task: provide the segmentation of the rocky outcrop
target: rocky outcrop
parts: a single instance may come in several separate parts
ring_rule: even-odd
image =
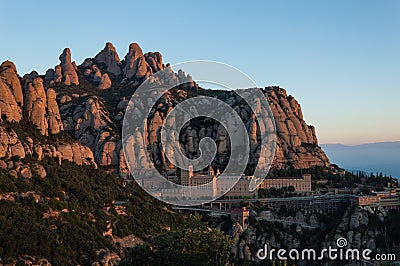
[[[62,81],[62,69],[60,65],[56,65],[58,66],[55,66],[54,78],[54,82],[59,83]]]
[[[10,262],[6,264],[12,266],[18,265],[33,266],[33,265],[38,266],[50,266],[52,265],[47,259],[43,258],[39,258],[32,256],[28,255],[25,255],[21,256],[17,259],[8,259],[9,261]]]
[[[69,48],[65,48],[63,52],[60,56],[59,58],[61,62],[60,67],[61,65],[62,75],[64,79],[64,83],[65,85],[69,85],[73,84],[75,85],[79,85],[79,82],[77,72],[77,67],[75,63],[71,61],[71,53]]]
[[[0,69],[0,119],[4,117],[9,121],[20,121],[22,117],[22,113],[23,97],[22,90],[15,65],[11,61],[6,61],[1,64]]]
[[[123,70],[124,73],[127,78],[141,78],[145,77],[148,72],[148,66],[147,64],[141,48],[140,47],[137,43],[132,43],[129,47],[129,51],[125,57],[125,66]]]
[[[258,250],[266,245],[268,246],[268,250],[283,248],[287,250],[303,248],[303,247],[312,248],[318,252],[324,248],[338,249],[337,240],[342,237],[346,240],[342,248],[359,250],[361,255],[362,250],[370,249],[372,254],[397,252],[397,241],[392,238],[389,230],[396,227],[397,223],[392,220],[397,216],[396,212],[391,212],[386,209],[379,207],[372,209],[369,207],[362,208],[349,205],[346,209],[330,213],[328,218],[327,214],[323,215],[316,213],[311,213],[302,211],[298,211],[295,215],[278,213],[273,211],[268,211],[268,218],[253,212],[253,215],[259,216],[244,230],[237,230],[238,226],[234,224],[232,230],[232,236],[234,240],[232,251],[237,258],[242,260],[260,262],[256,255]],[[344,265],[354,265],[352,263]]]
[[[54,69],[49,69],[46,71],[44,81],[45,79],[45,84],[48,84],[53,85],[56,83],[61,83],[62,79],[62,70],[60,65],[56,65]]]
[[[319,221],[315,222],[316,218],[315,213],[309,213],[297,212],[294,214],[286,216],[276,214],[270,211],[270,217],[267,219],[260,216],[245,228],[245,230],[241,230],[241,226],[237,223],[233,224],[232,236],[234,240],[234,244],[232,248],[232,252],[234,256],[241,260],[249,262],[250,261],[260,262],[256,255],[258,250],[266,245],[268,246],[268,249],[275,249],[284,248],[288,250],[292,249],[296,249],[302,246],[306,246],[311,249],[316,244],[313,242],[312,235],[317,235],[322,233],[319,227]],[[318,223],[316,227],[311,223]]]
[[[31,167],[33,171],[34,172],[41,178],[45,178],[47,175],[45,168],[40,164],[37,163],[35,164]]]
[[[23,79],[23,83],[26,82],[33,82],[33,80],[39,77],[39,73],[38,75],[37,71],[31,71],[31,73],[27,74],[24,75],[22,81]]]
[[[41,78],[37,78],[32,82],[30,82],[25,85],[25,104],[28,120],[32,122],[40,131],[44,135],[48,135],[48,123],[46,113],[46,108],[47,104],[46,93],[44,88],[43,83]]]
[[[135,88],[149,75],[151,84],[161,84],[161,81],[172,84],[183,83],[174,93],[166,93],[150,115],[147,135],[137,136],[148,143],[150,156],[158,168],[173,174],[176,169],[169,162],[161,146],[159,130],[163,125],[167,113],[179,103],[189,97],[185,89],[198,87],[190,75],[179,69],[176,74],[168,63],[164,66],[162,56],[159,52],[144,53],[137,43],[130,44],[129,51],[121,63],[115,48],[111,43],[107,43],[102,51],[93,58],[86,59],[79,68],[71,61],[71,52],[67,47],[60,57],[61,64],[46,73],[44,84],[54,84],[58,90],[57,83],[72,84],[79,84],[78,75],[84,78],[85,86],[81,88],[89,92],[85,94],[63,92],[57,99],[54,90],[44,87],[42,77],[35,72],[24,76],[25,97],[20,96],[19,80],[13,63],[3,63],[1,75],[0,92],[0,111],[10,120],[21,120],[20,107],[22,98],[28,118],[44,135],[55,134],[64,129],[81,143],[92,150],[95,160],[98,164],[119,166],[121,172],[128,173],[121,148],[120,131],[128,99],[124,92],[125,88]],[[269,101],[276,123],[277,141],[273,167],[277,169],[290,168],[306,168],[329,165],[329,160],[319,146],[314,126],[306,125],[299,103],[283,89],[276,87],[269,87],[261,90]],[[180,139],[183,149],[191,159],[199,156],[199,141],[206,136],[215,139],[218,152],[213,164],[218,168],[225,168],[230,152],[230,139],[224,128],[216,122],[208,121],[189,123],[183,129]],[[260,145],[258,133],[258,122],[248,106],[233,92],[220,92],[218,98],[234,107],[242,119],[250,135],[250,156],[249,160],[250,170],[258,163],[258,152]],[[107,103],[99,96],[91,96],[90,89],[106,90],[112,87],[119,89],[112,92],[118,99],[107,97]],[[135,149],[135,162],[140,166],[147,151]],[[164,68],[163,74],[158,77],[150,76]],[[141,112],[140,106],[144,103],[137,102],[136,112]],[[174,151],[168,151],[170,156],[174,156]],[[3,76],[7,76],[7,83]]]
[[[58,105],[56,101],[56,92],[52,89],[48,89],[46,92],[43,84],[43,80],[40,78],[35,78],[33,82],[29,82],[25,84],[25,109],[27,114],[28,120],[32,122],[40,131],[43,135],[56,134],[60,132],[63,128],[62,122],[60,117]]]
[[[334,233],[332,234],[326,235],[325,239],[322,244],[323,248],[328,246],[337,247],[336,242],[338,238],[343,237],[347,240],[347,244],[346,248],[352,248],[360,250],[369,249],[376,253],[389,252],[387,249],[390,244],[388,233],[385,227],[388,219],[388,211],[385,209],[380,207],[373,210],[369,207],[364,208],[349,206],[343,216]],[[384,239],[386,242],[384,246],[378,241]]]
[[[55,70],[53,69],[48,69],[45,74],[44,80],[45,84],[54,84],[55,76]]]
[[[121,64],[120,59],[116,50],[112,43],[108,42],[107,41],[105,48],[95,56],[95,60],[99,63],[101,63],[105,64],[107,72],[112,74],[118,77],[121,73]]]
[[[181,85],[180,84],[180,88],[185,89],[193,87],[198,87],[198,85],[194,82],[192,76],[191,78],[190,74],[185,74],[185,72],[180,69],[179,69],[177,74],[176,75],[178,81]]]
[[[103,90],[103,89],[107,89],[111,88],[112,83],[107,73],[106,73],[102,75],[98,86],[98,89]]]
[[[97,164],[95,163],[93,154],[91,149],[77,142],[70,143],[66,143],[60,142],[61,143],[53,144],[35,143],[31,145],[31,149],[26,152],[30,153],[40,161],[46,156],[51,157],[58,158],[60,165],[62,162],[62,160],[67,160],[75,163],[78,165],[91,165],[97,168]]]
[[[12,130],[7,129],[4,127],[0,126],[0,158],[10,158],[16,156],[21,158],[25,158],[26,153],[24,147],[19,139],[17,134]]]
[[[9,159],[14,157],[19,158],[25,158],[27,154],[36,157],[40,162],[45,156],[58,158],[60,163],[64,159],[75,163],[79,165],[92,165],[97,167],[91,149],[77,142],[69,143],[60,142],[56,144],[50,144],[38,142],[34,142],[31,138],[22,139],[11,129],[0,126],[0,158]],[[42,177],[46,176],[46,173],[41,165],[40,164],[32,166],[32,171]],[[25,170],[27,175],[29,170]]]
[[[97,257],[98,257],[96,262],[92,263],[92,266],[115,266],[120,264],[121,259],[118,254],[114,253],[116,252],[111,252],[107,249],[101,249],[97,251],[96,250]]]
[[[60,155],[56,156],[62,160],[68,160],[68,161],[76,163],[78,165],[92,165],[96,166],[93,155],[91,149],[78,143],[68,143],[64,144],[58,144],[56,147],[56,155],[58,151]],[[49,149],[52,150],[52,148],[50,145]],[[46,150],[45,148],[45,152],[46,154]]]
[[[146,61],[152,70],[153,73],[155,73],[160,70],[164,69],[164,67],[162,61],[162,55],[158,52],[149,52],[144,55]]]
[[[71,61],[71,53],[69,48],[65,48],[63,52],[59,57],[60,65],[56,65],[54,69],[48,69],[45,74],[44,80],[46,85],[47,84],[53,85],[55,83],[59,83],[63,82],[67,86],[74,84],[75,85],[79,85],[79,80],[77,71],[78,71],[76,63]]]
[[[48,89],[46,94],[47,98],[47,111],[48,117],[49,133],[52,134],[56,134],[63,130],[63,126],[58,106],[56,99],[56,94],[54,90],[50,88],[51,89]]]
[[[81,66],[82,68],[83,66],[84,70],[83,74],[85,78],[93,84],[97,86],[98,89],[102,90],[111,88],[112,84],[112,82],[108,74],[106,73],[102,74],[102,73],[99,67],[95,63],[93,59],[87,58]]]
[[[314,126],[307,125],[303,118],[302,111],[300,105],[293,96],[287,95],[285,90],[278,87],[269,87],[265,89],[265,94],[269,102],[270,107],[275,119],[277,137],[278,135],[274,166],[278,168],[283,168],[288,166],[292,166],[297,169],[302,168],[309,168],[315,166],[325,166],[329,165],[329,160],[325,154],[319,146]]]
[[[101,165],[117,165],[119,160],[119,151],[121,147],[118,134],[115,131],[116,125],[111,121],[110,114],[105,106],[98,97],[91,96],[89,97],[85,97],[73,104],[66,105],[62,110],[61,114],[63,121],[65,130],[75,137],[79,142],[92,149],[97,162]]]
[[[136,43],[132,43],[129,47],[129,51],[125,57],[123,64],[124,64],[123,72],[127,79],[135,78],[136,79],[147,78],[158,71],[166,68],[162,62],[162,55],[158,52],[151,52],[144,54],[140,46]]]
[[[23,96],[22,89],[21,85],[16,68],[16,66],[10,61],[6,61],[1,64],[0,69],[0,76],[3,81],[4,82],[9,86],[16,101],[21,107],[23,103]]]

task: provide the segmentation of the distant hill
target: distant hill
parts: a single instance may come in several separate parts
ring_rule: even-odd
[[[382,142],[348,146],[341,144],[321,144],[321,146],[332,162],[338,164],[339,166],[349,170],[363,170],[367,172],[381,172],[385,174],[400,178],[400,141],[395,142]]]

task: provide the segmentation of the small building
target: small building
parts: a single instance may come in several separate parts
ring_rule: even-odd
[[[187,170],[183,169],[181,171],[180,180],[180,184],[184,186],[189,186],[190,183],[189,182],[191,177],[194,175],[193,170],[193,166],[191,165],[189,165]]]

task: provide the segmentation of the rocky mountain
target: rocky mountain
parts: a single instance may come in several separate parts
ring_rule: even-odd
[[[164,95],[150,117],[146,140],[151,148],[149,152],[157,167],[166,173],[175,173],[177,169],[170,165],[162,150],[159,131],[167,114],[176,104],[195,95],[211,95],[211,91],[200,88],[193,80],[192,77],[181,70],[174,72],[169,64],[164,65],[161,53],[155,52],[144,53],[137,43],[130,44],[128,52],[122,61],[111,43],[107,43],[104,48],[93,58],[88,58],[79,66],[74,62],[69,48],[65,48],[59,58],[60,64],[46,71],[45,75],[40,75],[34,71],[22,77],[18,75],[15,65],[9,61],[2,63],[0,69],[0,96],[1,130],[2,134],[0,150],[0,157],[9,158],[16,156],[22,158],[27,154],[32,154],[40,158],[46,155],[69,160],[81,164],[94,164],[104,166],[111,166],[122,176],[127,176],[128,172],[121,145],[121,127],[125,109],[132,94],[143,81],[162,69],[166,69],[165,79],[185,83],[176,89]],[[261,89],[269,102],[275,118],[278,139],[273,167],[278,169],[293,168],[306,168],[329,165],[329,160],[318,144],[315,128],[305,123],[299,103],[283,89],[275,86]],[[213,138],[219,147],[216,159],[213,164],[220,168],[224,168],[229,156],[229,139],[223,127],[212,121],[204,121],[199,123],[189,123],[184,129],[181,140],[183,148],[188,156],[193,158],[199,155],[198,144],[201,138],[208,136]],[[222,91],[213,91],[212,96],[217,97],[228,103],[240,103],[236,108],[250,133],[251,142],[250,170],[257,162],[257,150],[259,146],[257,135],[257,121],[252,114],[249,107],[241,103],[239,98],[234,92]],[[34,124],[43,136],[50,136],[66,132],[76,140],[69,143],[58,142],[50,144],[45,141],[38,142],[32,139],[22,139],[11,129],[7,129],[5,122],[22,122]]]

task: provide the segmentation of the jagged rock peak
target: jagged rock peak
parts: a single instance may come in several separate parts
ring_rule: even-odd
[[[129,46],[129,51],[125,57],[125,66],[123,71],[126,77],[129,78],[142,78],[146,76],[148,68],[147,67],[148,65],[144,57],[143,52],[139,45],[136,43],[131,43]]]
[[[23,104],[23,97],[21,84],[20,82],[15,64],[13,62],[6,60],[8,61],[3,62],[0,67],[0,76],[4,78],[4,80],[8,83],[11,88],[16,101],[18,103],[21,105]]]
[[[121,74],[121,64],[120,59],[117,52],[115,48],[111,42],[107,42],[104,49],[98,53],[95,57],[95,60],[100,63],[105,63],[107,72],[111,73],[117,76]]]
[[[46,93],[44,88],[42,78],[37,78],[32,81],[34,82],[29,82],[25,84],[25,102],[26,110],[28,117],[29,121],[31,121],[40,131],[42,135],[47,135],[48,131],[48,123],[46,113],[46,108],[47,102]]]
[[[21,107],[23,104],[23,99],[22,88],[20,82],[15,65],[10,61],[6,61],[1,64],[0,69],[0,120],[4,115],[8,121],[20,121],[22,117],[22,111]]]
[[[157,52],[151,52],[144,54],[145,57],[147,62],[153,71],[153,73],[154,73],[164,68],[162,62],[162,57],[161,53]]]
[[[66,64],[72,63],[71,54],[70,47],[69,49],[68,47],[64,49],[62,54],[59,57],[60,62],[61,60],[61,65],[68,63]]]
[[[127,55],[133,55],[135,60],[136,59],[138,59],[136,58],[143,56],[143,52],[141,48],[138,43],[131,43],[129,46],[129,50]]]
[[[14,72],[17,73],[17,71],[16,67],[14,63],[8,60],[7,60],[3,62],[0,67],[1,71],[4,71],[4,69],[9,68]]]
[[[74,85],[79,85],[79,82],[77,72],[77,67],[75,63],[76,62],[72,62],[71,57],[71,52],[69,48],[65,48],[63,52],[59,57],[59,59],[61,62],[60,67],[61,65],[62,75],[64,79],[64,84],[67,85],[76,84]]]

